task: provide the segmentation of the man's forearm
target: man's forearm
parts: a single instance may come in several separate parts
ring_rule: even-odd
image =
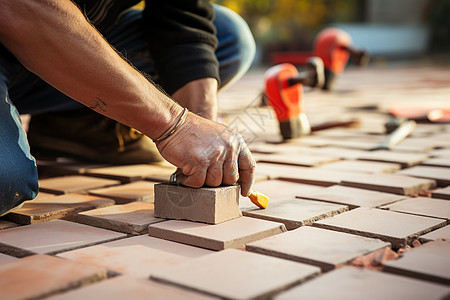
[[[88,23],[79,9],[68,0],[49,0],[45,1],[19,0],[0,0],[0,42],[4,45],[31,71],[68,96],[109,117],[140,130],[152,138],[157,138],[174,123],[182,109],[162,93],[117,54],[98,32]]]

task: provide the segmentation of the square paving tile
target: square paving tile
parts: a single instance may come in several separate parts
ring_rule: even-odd
[[[446,200],[430,198],[426,197],[419,197],[415,198],[410,198],[399,201],[382,207],[383,209],[387,209],[393,211],[407,213],[416,215],[432,217],[445,219],[450,221],[450,201]]]
[[[192,260],[153,274],[151,278],[204,292],[208,294],[228,299],[255,299],[269,296],[281,290],[299,283],[317,275],[320,273],[320,269],[316,267],[304,264],[258,254],[233,249],[229,249]]]
[[[299,166],[310,167],[317,166],[328,163],[337,161],[341,158],[330,156],[319,155],[309,154],[300,154],[302,155],[294,154],[267,154],[265,155],[260,155],[255,157],[256,161],[261,162]]]
[[[349,172],[364,173],[369,173],[367,174],[376,173],[392,173],[400,169],[400,165],[394,163],[374,162],[370,161],[348,160],[341,161],[325,164],[317,167],[320,169],[327,170],[333,170]]]
[[[445,167],[450,168],[450,157],[448,158],[432,158],[425,161],[420,165],[423,165],[428,166]]]
[[[144,234],[148,231],[148,225],[159,222],[164,221],[164,219],[154,217],[154,203],[136,202],[131,202],[131,203],[120,205],[116,205],[108,207],[92,210],[85,212],[79,213],[70,217],[68,219],[84,224],[111,230],[135,235]]]
[[[386,299],[398,300],[411,299],[446,299],[450,292],[450,288],[440,285],[423,281],[390,274],[351,267],[344,267],[327,273],[301,285],[278,295],[274,300],[287,300],[309,298],[320,300],[337,299],[335,300]]]
[[[432,197],[435,198],[445,199],[450,200],[450,186],[447,186],[449,187],[434,190],[432,193]]]
[[[77,213],[82,211],[111,206],[115,204],[114,200],[104,198],[95,196],[91,196],[79,194],[67,194],[58,196],[38,198],[31,201],[27,201],[21,208],[5,216],[6,219],[22,224],[34,224],[63,218]]]
[[[407,167],[419,164],[428,159],[428,155],[424,154],[420,154],[403,152],[396,152],[381,150],[376,151],[366,151],[365,153],[358,155],[357,159],[363,160],[384,162],[395,163],[402,165],[402,167]]]
[[[437,183],[433,180],[411,177],[403,175],[391,174],[370,174],[368,175],[361,175],[348,180],[344,180],[340,183],[343,185],[352,187],[372,190],[403,195],[410,195],[429,190],[435,187]]]
[[[56,293],[75,288],[101,280],[106,279],[107,274],[105,269],[94,266],[87,265],[47,255],[35,255],[24,258],[15,260],[0,265],[0,282],[1,298],[11,300],[39,299]]]
[[[396,173],[399,174],[416,177],[436,180],[437,184],[441,187],[445,187],[450,185],[450,168],[437,167],[429,166],[416,166],[402,170]]]
[[[430,242],[406,252],[403,256],[398,259],[393,261],[389,261],[384,264],[383,271],[387,272],[435,282],[450,285],[450,241],[438,240],[436,241]]]
[[[214,250],[221,250],[229,248],[242,248],[245,244],[273,235],[281,233],[286,231],[285,224],[247,217],[241,217],[223,223],[212,225],[193,222],[174,220],[149,225],[149,235],[151,236],[191,245]]]
[[[53,254],[78,248],[126,237],[124,234],[80,224],[62,220],[56,220],[47,222],[23,226],[0,231],[0,252],[19,257],[25,256],[37,253],[42,254]]]
[[[89,264],[97,265],[116,272],[129,275],[138,278],[147,279],[155,270],[163,270],[169,267],[194,258],[213,253],[213,251],[191,246],[155,238],[146,235],[129,238],[61,253],[57,256]]]
[[[284,223],[287,229],[290,230],[297,228],[301,226],[309,225],[316,221],[347,211],[348,207],[344,205],[335,204],[303,199],[294,199],[281,200],[270,203],[266,209],[254,208],[242,211],[244,216],[245,216],[267,220],[277,222]]]
[[[394,212],[372,208],[363,208],[361,207],[324,220],[317,221],[313,226],[333,230],[369,237],[374,237],[391,243],[394,248],[400,248],[405,246],[421,235],[446,225],[446,221],[438,219]]]
[[[355,258],[386,247],[390,247],[390,244],[377,239],[362,237],[345,233],[307,226],[305,226],[298,229],[260,240],[246,245],[246,250],[249,251],[268,255],[300,262],[317,266],[321,268],[323,272],[330,271],[338,266],[349,262]]]
[[[450,227],[448,224],[447,226],[437,229],[431,232],[425,234],[420,237],[420,241],[423,242],[424,242],[441,239],[450,239]]]
[[[170,175],[176,171],[176,168],[167,163],[165,164],[138,164],[134,165],[114,166],[87,170],[86,174],[93,176],[99,177],[119,180],[123,182],[130,182],[142,180],[147,179],[154,179],[154,181],[160,181],[161,178],[164,181],[169,181]]]
[[[78,289],[61,294],[56,295],[45,299],[50,300],[70,300],[93,299],[121,300],[126,299],[139,300],[158,299],[162,300],[166,299],[177,300],[197,300],[217,299],[217,298],[209,296],[183,289],[163,284],[148,280],[140,280],[127,276],[118,276],[110,279]]]
[[[135,201],[154,202],[154,185],[158,182],[146,181],[137,181],[130,183],[111,187],[92,190],[89,191],[89,194],[114,199],[117,204],[123,204]]]
[[[91,177],[87,176],[79,176],[76,175],[72,176],[68,176],[48,178],[39,180],[39,185],[40,191],[57,194],[80,193],[86,193],[88,190],[93,189],[120,184],[120,181],[116,180],[107,179]]]
[[[406,196],[380,192],[338,185],[334,185],[315,192],[297,194],[298,198],[310,199],[327,202],[348,205],[351,209],[359,207],[376,207],[404,199],[406,198]]]

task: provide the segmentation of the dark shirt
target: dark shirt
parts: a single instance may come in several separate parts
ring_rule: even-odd
[[[185,84],[196,79],[211,77],[219,79],[217,59],[215,55],[215,50],[217,46],[216,29],[213,23],[214,13],[211,3],[207,0],[146,0],[142,23],[144,32],[149,44],[149,49],[155,63],[159,76],[160,83],[170,95]],[[140,2],[139,0],[74,0],[91,22],[101,33],[105,33],[111,29],[117,21],[121,13]]]

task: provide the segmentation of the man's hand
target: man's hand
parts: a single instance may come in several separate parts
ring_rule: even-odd
[[[216,79],[212,78],[205,78],[201,79],[195,80],[188,83],[176,91],[171,97],[178,102],[182,106],[187,108],[191,111],[205,118],[212,120],[216,120],[217,116],[217,96],[218,84]]]
[[[173,135],[157,144],[158,149],[164,158],[179,168],[182,172],[177,174],[177,181],[182,184],[194,187],[200,187],[204,185],[216,187],[222,184],[231,185],[239,181],[241,185],[241,193],[244,197],[249,195],[254,179],[254,175],[256,164],[253,157],[239,133],[233,132],[224,125],[202,118],[194,114],[189,113],[183,124],[179,128]]]

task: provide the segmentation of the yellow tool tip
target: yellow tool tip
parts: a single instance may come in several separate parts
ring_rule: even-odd
[[[252,191],[248,197],[254,204],[263,209],[264,209],[268,206],[269,198],[265,195],[261,193],[254,191]]]

